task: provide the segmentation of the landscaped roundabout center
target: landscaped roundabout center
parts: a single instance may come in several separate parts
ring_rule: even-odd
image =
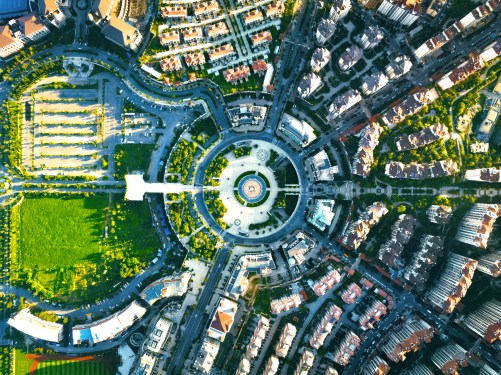
[[[258,172],[254,172],[250,171],[241,175],[236,182],[235,196],[239,197],[246,203],[255,206],[259,205],[265,202],[269,196],[270,193],[267,189],[267,185],[269,188],[269,183],[265,176]]]

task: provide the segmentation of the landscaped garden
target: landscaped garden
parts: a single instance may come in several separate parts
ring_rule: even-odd
[[[115,146],[114,162],[115,160],[115,170],[114,177],[117,179],[123,179],[126,174],[135,171],[140,171],[147,172],[150,161],[151,152],[152,152],[155,146],[147,144],[119,144]]]
[[[19,234],[20,241],[12,243],[14,283],[28,286],[35,294],[39,294],[45,298],[56,298],[63,301],[75,303],[95,300],[108,294],[112,288],[120,279],[129,277],[140,271],[153,256],[160,246],[160,242],[153,227],[149,208],[146,202],[124,202],[121,196],[98,195],[87,197],[78,195],[53,197],[35,196],[27,196],[22,203],[13,209],[17,222],[13,222],[14,231]]]

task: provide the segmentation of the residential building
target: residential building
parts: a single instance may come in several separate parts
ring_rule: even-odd
[[[47,26],[45,26],[36,13],[33,12],[28,14],[17,19],[16,21],[20,28],[21,33],[20,37],[22,41],[26,43],[30,42],[35,42],[47,36],[50,32]],[[8,23],[11,25],[11,22]]]
[[[310,72],[303,77],[298,84],[297,91],[300,97],[304,99],[309,97],[311,95],[322,85],[322,81],[320,77],[314,73]]]
[[[200,41],[203,37],[203,32],[201,27],[191,27],[184,29],[182,32],[184,42],[187,43]]]
[[[448,140],[450,136],[449,132],[446,126],[440,123],[436,123],[417,132],[411,134],[407,134],[401,135],[396,137],[395,142],[396,147],[398,151],[404,151],[412,149],[416,149],[422,147],[438,140]]]
[[[267,110],[267,106],[258,106],[250,104],[240,104],[240,105],[227,109],[233,127],[248,125],[253,125],[258,126],[263,125],[266,118]]]
[[[387,335],[387,340],[382,347],[382,350],[390,360],[396,363],[405,361],[407,353],[418,351],[421,344],[423,343],[430,343],[432,339],[438,331],[433,327],[423,320],[416,317],[402,323]]]
[[[425,299],[434,307],[445,313],[451,313],[464,296],[471,284],[474,273],[477,266],[477,261],[454,253],[450,253],[446,265],[441,274],[439,279],[432,288],[429,289]]]
[[[301,356],[298,364],[294,372],[294,375],[308,375],[308,374],[313,366],[315,357],[312,351],[306,348],[305,348]]]
[[[305,254],[313,248],[315,244],[314,240],[302,231],[297,231],[291,241],[282,243],[281,247],[288,258],[288,262],[290,266],[299,265],[303,264],[306,261]]]
[[[280,17],[283,13],[285,9],[284,3],[280,0],[273,3],[268,4],[265,8],[265,11],[266,17],[271,18],[275,18]]]
[[[106,21],[110,19],[113,8],[116,4],[115,3],[116,0],[94,0],[92,3],[92,7],[88,16],[91,20],[97,24],[102,21]]]
[[[342,242],[347,246],[355,250],[356,250],[367,237],[372,227],[378,223],[382,216],[389,212],[384,203],[380,202],[375,202],[370,206],[360,215],[359,219],[350,224],[343,237]]]
[[[49,23],[58,28],[61,28],[66,22],[66,15],[62,11],[60,7],[60,0],[38,0],[38,8],[40,16],[43,20]]]
[[[447,224],[452,216],[452,207],[445,205],[432,205],[427,209],[426,214],[429,221],[436,224],[443,225]]]
[[[304,120],[300,120],[288,114],[284,114],[282,117],[279,128],[278,130],[291,139],[295,143],[299,146],[303,148],[307,146],[317,138],[314,131],[313,127]]]
[[[134,323],[145,315],[147,310],[137,302],[135,300],[122,310],[112,315],[88,324],[78,325],[74,325],[72,328],[72,333],[73,345],[80,345],[84,344],[91,345],[114,339],[122,334],[129,328],[134,325]]]
[[[341,296],[342,300],[347,304],[353,304],[357,298],[361,296],[362,292],[362,291],[359,285],[355,283],[351,283],[342,293]]]
[[[180,36],[178,30],[171,30],[171,31],[159,35],[159,40],[161,45],[163,46],[167,46],[173,44],[179,44],[180,42]]]
[[[492,344],[497,340],[501,339],[501,302],[494,299],[484,303],[477,309],[466,316],[459,319],[460,324],[486,341]]]
[[[474,181],[491,182],[491,183],[496,182],[501,182],[501,170],[494,167],[489,168],[483,168],[468,170],[465,171],[464,178],[466,180]]]
[[[349,362],[351,358],[355,353],[360,344],[360,338],[356,334],[351,331],[348,331],[344,338],[341,342],[338,349],[335,351],[333,361],[345,367]]]
[[[442,347],[435,351],[431,356],[431,360],[440,371],[444,374],[458,374],[458,369],[468,366],[468,359],[470,358],[470,354],[464,349],[456,343],[452,343]]]
[[[275,347],[275,351],[277,356],[282,358],[286,357],[295,337],[297,333],[297,329],[293,324],[287,323],[284,328]]]
[[[314,202],[314,206],[311,212],[307,217],[307,221],[319,230],[322,231],[329,229],[334,219],[335,212],[334,214],[335,201],[327,199],[315,199]]]
[[[230,43],[228,43],[223,45],[213,48],[209,51],[209,60],[212,62],[218,61],[224,58],[226,58],[235,54],[233,47]]]
[[[195,359],[193,367],[197,370],[207,375],[211,370],[220,347],[220,341],[213,339],[209,337],[205,337],[203,341],[202,346],[200,350]]]
[[[171,321],[163,317],[160,317],[155,324],[154,328],[150,335],[146,341],[146,349],[153,353],[159,354],[164,346],[167,340],[173,324]]]
[[[227,82],[234,83],[245,80],[250,74],[250,68],[246,65],[243,65],[228,69],[222,74]]]
[[[193,68],[200,67],[204,65],[206,61],[205,59],[205,55],[201,52],[195,52],[191,53],[187,53],[184,58],[185,60],[186,65]]]
[[[226,294],[237,301],[241,294],[244,294],[248,287],[248,275],[252,272],[262,276],[270,274],[276,267],[271,252],[264,252],[260,253],[254,253],[241,256],[238,260],[228,282],[226,289]]]
[[[495,251],[491,253],[479,257],[477,269],[482,272],[497,278],[501,273],[501,251]]]
[[[211,1],[202,2],[194,4],[193,9],[194,14],[198,17],[208,15],[219,12],[220,8],[218,2],[215,0],[209,0]]]
[[[389,81],[385,74],[379,71],[367,77],[366,77],[361,87],[361,90],[364,95],[369,96],[377,92],[387,85]]]
[[[322,296],[336,284],[340,281],[340,273],[335,269],[329,270],[329,272],[314,283],[312,282],[311,286],[313,290],[317,296]]]
[[[442,253],[443,249],[444,241],[441,237],[429,235],[423,235],[421,238],[417,253],[413,257],[410,264],[406,269],[403,275],[403,278],[419,289],[424,288],[426,281],[429,279],[431,270],[437,263],[438,256]]]
[[[337,371],[333,367],[329,366],[328,366],[326,370],[325,375],[339,375]]]
[[[132,373],[135,375],[152,375],[156,365],[158,357],[149,352],[144,352],[146,353],[142,354],[139,360],[138,368]]]
[[[271,312],[274,314],[278,314],[283,311],[287,311],[293,308],[298,308],[301,303],[301,298],[299,294],[296,293],[291,295],[285,296],[279,299],[272,300],[270,303]]]
[[[217,22],[209,25],[207,26],[206,31],[208,37],[213,39],[224,35],[227,35],[229,32],[227,25],[223,22],[221,21],[222,22]]]
[[[468,29],[472,28],[498,8],[501,3],[499,0],[490,0],[479,6],[470,12],[461,19],[450,26],[439,34],[429,39],[413,52],[418,60],[435,55],[443,46]]]
[[[235,302],[223,297],[220,299],[213,316],[211,323],[207,332],[207,335],[210,337],[223,342],[227,334],[231,329],[234,322],[235,315],[238,309],[238,304]]]
[[[175,5],[170,5],[162,6],[161,9],[161,16],[169,20],[182,20],[186,18],[188,14],[187,13],[187,7],[179,4],[173,4]]]
[[[337,97],[328,108],[328,112],[327,121],[333,121],[345,112],[354,106],[362,100],[361,94],[357,90],[351,89]]]
[[[165,72],[170,72],[177,71],[182,69],[182,65],[181,61],[179,57],[175,55],[171,55],[160,62],[161,69]]]
[[[236,372],[236,375],[249,375],[251,367],[250,361],[245,357],[243,357]]]
[[[358,46],[354,45],[350,47],[349,47],[341,54],[339,58],[338,63],[339,66],[342,71],[345,71],[351,68],[363,57],[363,52]]]
[[[334,21],[328,18],[321,20],[318,25],[317,28],[315,35],[317,42],[319,45],[323,45],[328,42],[335,32],[337,23]]]
[[[456,239],[461,242],[485,249],[487,248],[488,241],[495,222],[501,213],[501,205],[494,204],[476,203],[473,207],[464,217],[459,227],[456,235]]]
[[[406,179],[419,180],[446,177],[457,173],[459,170],[458,164],[452,159],[447,159],[445,160],[437,161],[430,163],[421,163],[423,164],[416,163],[404,164],[400,162],[390,161],[387,162],[385,168],[385,175],[391,178],[400,179]]]
[[[13,37],[10,31],[8,25],[4,26],[0,26],[0,57],[5,58],[10,56],[23,48],[24,44],[20,39]]]
[[[358,322],[362,330],[373,329],[376,323],[380,321],[387,313],[387,308],[385,304],[378,300],[375,300],[359,317]]]
[[[402,56],[398,56],[388,64],[385,68],[385,73],[387,77],[391,80],[398,79],[409,72],[413,65],[409,58],[404,55],[400,55]]]
[[[383,131],[383,128],[376,122],[372,122],[361,131],[359,143],[357,151],[353,159],[352,170],[353,174],[361,176],[365,178],[369,176],[372,165],[374,161],[373,153],[379,142],[379,138]]]
[[[337,166],[331,166],[330,160],[328,155],[326,151],[323,149],[316,154],[307,159],[310,166],[314,176],[315,181],[330,181],[334,180],[334,175],[338,173],[339,171]]]
[[[382,4],[378,8],[377,12],[386,18],[396,23],[401,24],[406,27],[412,25],[420,16],[422,12],[422,0],[383,0]]]
[[[390,370],[390,366],[381,357],[377,356],[370,360],[364,368],[363,371],[363,375],[383,375],[387,374]]]
[[[313,53],[310,63],[311,68],[314,73],[318,73],[324,67],[328,64],[331,58],[330,51],[325,48],[316,48]]]
[[[487,153],[489,150],[489,143],[478,141],[475,142],[470,144],[470,152],[473,153]],[[466,123],[467,119],[466,116],[464,115],[465,117],[463,117]],[[471,124],[471,117],[470,119],[469,118]],[[457,125],[456,128],[457,130]]]
[[[244,24],[247,26],[260,22],[264,19],[263,15],[259,9],[256,8],[244,14]]]
[[[7,324],[21,332],[36,339],[48,342],[58,343],[63,340],[63,324],[47,321],[31,314],[29,308],[25,308],[8,319]]]
[[[329,19],[330,19],[336,22],[345,17],[346,17],[351,9],[351,4],[350,0],[334,0],[332,5],[329,11]]]
[[[253,61],[252,68],[253,72],[261,76],[262,75],[266,72],[268,71],[268,66],[267,62],[261,59],[260,59]],[[273,72],[273,69],[271,69],[271,72]],[[268,75],[269,74],[266,74],[266,78]],[[271,78],[270,76],[270,80],[271,82]]]
[[[140,297],[152,306],[157,300],[174,297],[180,297],[187,293],[191,276],[191,272],[185,272],[181,274],[173,274],[173,275],[164,277],[150,284],[140,293]]]
[[[477,130],[477,139],[482,142],[488,142],[497,122],[499,115],[501,112],[501,98],[499,98],[499,94],[501,94],[501,78],[499,78],[497,84],[491,92],[495,95],[488,96],[486,100],[484,105],[484,109],[485,117],[483,121],[479,126]]]
[[[331,332],[333,328],[336,323],[340,318],[343,312],[339,307],[331,303],[327,308],[324,315],[320,321],[316,326],[312,334],[311,333],[309,344],[310,342],[311,347],[318,350],[324,343],[326,338]]]
[[[435,89],[419,89],[402,102],[397,104],[388,110],[381,118],[390,130],[407,117],[416,113],[424,107],[434,102],[438,98],[438,94]]]
[[[108,20],[100,23],[102,33],[105,37],[107,39],[123,48],[131,50],[137,52],[143,39],[138,29],[130,25],[126,22],[116,17],[112,17]]]
[[[472,53],[467,61],[461,64],[448,73],[438,80],[437,84],[442,90],[446,90],[452,87],[458,83],[466,79],[471,75],[484,67],[485,63],[481,56],[475,53]]]
[[[266,30],[265,31],[261,31],[251,36],[252,45],[256,47],[258,46],[267,45],[271,42],[272,42],[272,36],[270,32]]]
[[[268,332],[270,328],[270,320],[260,315],[257,326],[249,343],[247,347],[246,357],[250,359],[257,357]]]
[[[362,49],[365,50],[370,48],[374,48],[384,39],[384,35],[380,27],[373,25],[371,25],[366,28],[361,36],[360,35],[359,43]]]
[[[484,50],[480,55],[483,60],[483,61],[487,62],[498,57],[501,53],[501,38],[495,42],[490,45],[486,48]]]
[[[265,369],[263,375],[273,375],[277,374],[279,366],[279,360],[275,355],[271,355],[268,360],[266,364]]]

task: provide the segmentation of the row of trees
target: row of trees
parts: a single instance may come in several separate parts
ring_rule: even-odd
[[[187,236],[194,232],[197,228],[195,220],[192,215],[189,208],[188,199],[191,199],[191,194],[189,197],[187,193],[180,193],[180,202],[174,202],[169,204],[169,215],[175,230],[182,237]]]
[[[197,150],[198,149],[196,144],[192,142],[188,142],[184,139],[181,139],[178,143],[176,150],[172,154],[169,162],[169,166],[168,173],[179,173],[181,176],[181,183],[187,183],[187,178]]]

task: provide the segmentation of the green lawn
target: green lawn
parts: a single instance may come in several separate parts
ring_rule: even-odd
[[[103,363],[98,362],[84,361],[77,362],[75,361],[58,360],[54,361],[44,361],[39,364],[36,370],[35,375],[108,375],[109,372]]]
[[[25,199],[21,206],[21,218],[20,228],[21,232],[20,251],[20,266],[30,268],[51,268],[55,265],[60,267],[72,265],[85,261],[101,252],[100,239],[103,235],[105,214],[105,209],[108,205],[108,195],[101,195],[89,198],[72,197],[68,198],[51,198],[41,197]]]
[[[146,174],[147,173],[151,157],[151,154],[155,147],[155,145],[145,144],[120,144],[115,146],[115,152],[114,156],[115,164],[115,170],[114,177],[117,179],[122,179],[128,173],[135,171],[142,171]]]
[[[19,349],[15,349],[13,355],[13,374],[16,375],[22,375],[29,374],[29,370],[31,365],[34,361],[32,359],[28,359],[25,357],[25,353],[24,351]]]
[[[147,262],[151,260],[161,243],[152,225],[152,219],[147,202],[124,202],[122,195],[114,195],[109,206],[109,196],[104,194],[88,197],[83,196],[57,197],[27,196],[21,205],[16,208],[19,212],[18,224],[14,223],[20,238],[19,245],[14,247],[14,259],[18,261],[13,270],[19,269],[13,281],[20,285],[25,285],[44,298],[56,298],[64,302],[73,303],[88,303],[112,293],[114,285],[121,280],[132,276],[145,268]]]

